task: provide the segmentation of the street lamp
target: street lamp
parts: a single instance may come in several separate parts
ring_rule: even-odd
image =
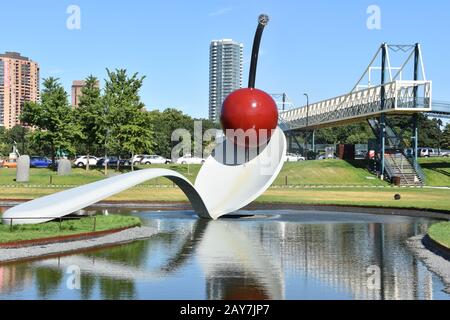
[[[307,106],[306,104],[307,111],[306,126],[310,125],[309,124],[309,95],[306,93],[302,94],[306,97],[307,101]]]

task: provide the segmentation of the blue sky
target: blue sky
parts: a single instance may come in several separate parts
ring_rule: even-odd
[[[447,41],[450,30],[450,2],[437,0],[422,2],[407,0],[386,1],[382,0],[365,1],[361,0],[348,1],[318,0],[313,1],[281,0],[188,1],[184,0],[161,1],[135,0],[122,1],[90,0],[22,0],[19,8],[13,1],[3,1],[0,23],[0,51],[18,51],[40,63],[42,77],[54,76],[59,77],[68,91],[72,81],[93,74],[103,80],[106,76],[105,68],[124,68],[147,76],[142,92],[142,98],[148,109],[176,107],[196,117],[206,117],[208,106],[208,87],[209,43],[211,39],[230,38],[245,43],[244,85],[247,81],[248,64],[258,13],[270,14],[271,21],[264,34],[257,80],[257,87],[271,93],[285,92],[299,105],[304,103],[303,92],[308,92],[312,102],[349,92],[382,42],[407,44],[421,42],[428,78],[433,80],[434,99],[450,101],[448,74],[450,70],[450,41]],[[81,8],[81,30],[66,29],[67,7],[73,4]],[[378,5],[381,10],[381,30],[370,30],[365,26],[369,16],[366,12],[369,5]]]

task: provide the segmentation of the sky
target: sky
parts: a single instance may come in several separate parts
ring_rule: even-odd
[[[267,13],[271,19],[262,41],[256,86],[269,93],[287,93],[297,106],[305,103],[303,93],[309,93],[311,103],[350,92],[382,42],[404,44],[421,43],[428,80],[433,80],[433,95],[435,99],[450,101],[450,95],[448,74],[450,70],[450,2],[442,0],[416,1],[355,0],[351,1],[319,0],[310,1],[290,0],[190,0],[129,0],[125,1],[89,0],[22,0],[19,7],[15,1],[0,0],[0,52],[16,51],[38,62],[41,68],[41,78],[52,76],[60,79],[69,93],[72,80],[84,79],[92,73],[104,83],[106,69],[125,68],[131,73],[138,72],[146,77],[141,93],[142,99],[148,110],[176,107],[195,117],[208,117],[209,73],[209,44],[212,39],[230,38],[244,43],[244,86],[247,82],[252,43],[259,13]],[[367,10],[373,4],[380,9],[380,28],[370,30],[366,24],[371,15]],[[80,29],[67,28],[67,22],[73,22],[73,11],[67,12],[72,4],[80,9]]]

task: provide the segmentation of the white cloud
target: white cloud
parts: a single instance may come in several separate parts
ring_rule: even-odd
[[[227,8],[223,8],[213,12],[210,12],[209,15],[211,17],[224,15],[232,11],[234,9],[231,7],[225,7]]]
[[[48,74],[55,75],[62,74],[66,72],[66,70],[58,68],[53,68],[48,70]]]

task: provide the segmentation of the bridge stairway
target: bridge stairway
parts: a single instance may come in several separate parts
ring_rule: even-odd
[[[413,158],[408,158],[404,151],[405,149],[402,139],[388,123],[386,123],[385,169],[384,173],[393,183],[396,176],[399,177],[401,186],[423,186],[425,183],[425,178],[419,163],[414,164]],[[368,122],[377,138],[380,138],[381,126],[378,119],[369,119]],[[379,151],[382,147],[379,147]]]

